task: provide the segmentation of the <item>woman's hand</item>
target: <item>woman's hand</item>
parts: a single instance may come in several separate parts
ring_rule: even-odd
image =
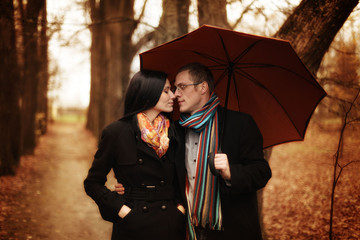
[[[123,218],[127,216],[131,210],[131,207],[130,209],[127,205],[123,205],[120,210],[118,214],[120,218]]]
[[[117,183],[116,185],[115,183],[115,191],[120,195],[124,195],[125,193],[125,189],[121,183]]]
[[[178,204],[177,207],[178,210],[185,215],[185,208],[180,204]]]

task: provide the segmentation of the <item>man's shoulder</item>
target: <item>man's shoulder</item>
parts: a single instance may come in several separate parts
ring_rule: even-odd
[[[226,117],[226,121],[234,121],[238,122],[239,121],[244,122],[251,121],[253,120],[252,116],[248,114],[243,112],[235,111],[223,108],[224,107],[219,107],[218,111],[220,119],[222,119],[225,117]],[[226,115],[226,116],[224,115],[225,113]]]

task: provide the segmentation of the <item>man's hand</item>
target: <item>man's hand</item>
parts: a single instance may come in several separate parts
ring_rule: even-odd
[[[115,191],[120,195],[124,195],[125,193],[125,189],[121,183],[117,183],[116,185],[115,183]]]
[[[215,156],[214,161],[215,169],[219,170],[220,174],[224,180],[230,181],[231,179],[231,174],[228,159],[226,154],[222,153],[216,153]]]

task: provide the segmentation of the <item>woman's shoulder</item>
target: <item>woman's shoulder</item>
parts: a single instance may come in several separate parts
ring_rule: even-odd
[[[120,119],[118,120],[113,122],[106,126],[103,130],[103,132],[110,133],[115,133],[116,135],[120,134],[124,134],[124,133],[133,131],[132,123],[131,120],[127,119]]]

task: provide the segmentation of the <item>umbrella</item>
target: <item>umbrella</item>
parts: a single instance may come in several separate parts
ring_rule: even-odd
[[[303,140],[308,123],[317,105],[326,94],[322,88],[301,61],[288,41],[247,34],[206,25],[205,25],[181,37],[140,54],[141,69],[146,69],[162,71],[167,73],[170,80],[174,80],[178,69],[184,65],[193,62],[200,62],[209,68],[213,73],[215,82],[215,91],[221,100],[221,105],[228,109],[248,113],[254,118],[263,136],[263,144],[264,148],[291,141]]]

